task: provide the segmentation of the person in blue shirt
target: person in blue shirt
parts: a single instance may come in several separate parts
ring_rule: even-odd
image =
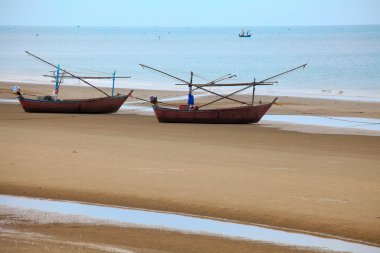
[[[193,109],[194,107],[194,97],[191,93],[189,94],[188,95],[188,109]]]

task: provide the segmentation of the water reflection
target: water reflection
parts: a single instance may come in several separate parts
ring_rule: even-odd
[[[112,207],[86,204],[74,202],[57,201],[4,195],[0,195],[0,213],[13,208],[20,210],[31,209],[54,214],[65,215],[74,215],[88,217],[94,219],[111,221],[126,225],[139,226],[143,226],[188,232],[202,234],[210,234],[248,240],[280,244],[289,246],[310,247],[323,250],[351,252],[380,252],[380,248],[372,246],[335,239],[324,238],[300,233],[289,232],[268,228],[225,221],[194,217],[176,214],[131,209],[119,207]],[[30,217],[36,214],[30,211]],[[33,217],[28,218],[33,219]]]

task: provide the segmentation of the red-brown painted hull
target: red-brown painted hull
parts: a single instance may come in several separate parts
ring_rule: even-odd
[[[108,113],[112,113],[118,111],[121,106],[131,94],[123,96],[119,96],[96,98],[89,99],[67,100],[38,100],[19,97],[20,104],[21,104],[25,112],[44,113],[58,113],[91,114]]]
[[[245,106],[241,107],[220,109],[200,110],[182,110],[176,109],[164,108],[157,106],[153,108],[156,116],[159,122],[172,123],[196,123],[219,124],[239,124],[258,123],[268,110],[269,110],[273,103],[253,106]]]

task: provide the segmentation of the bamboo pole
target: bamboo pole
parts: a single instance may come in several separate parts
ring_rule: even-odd
[[[190,82],[189,82],[177,77],[162,71],[146,65],[140,64],[143,68],[148,68],[150,69],[158,72],[173,78],[185,83],[190,86],[195,86]],[[249,105],[249,104],[238,100],[227,97],[217,93],[211,91],[203,88],[199,86],[196,86],[196,89],[200,89],[210,93],[217,96],[221,97],[221,99],[227,99],[236,102],[244,104]],[[195,90],[194,88],[193,92]]]
[[[91,84],[83,79],[67,71],[62,69],[64,71],[71,76],[78,79],[92,87],[97,90],[104,94],[108,97],[110,97],[107,93]],[[27,51],[24,51],[28,54],[45,63],[49,65],[55,67],[53,68],[58,68],[57,66],[51,63],[50,63],[43,59]]]
[[[219,101],[225,98],[229,99],[229,97],[235,94],[245,90],[249,88],[253,85],[260,85],[260,83],[265,82],[276,77],[283,75],[296,70],[300,68],[305,68],[307,64],[304,64],[299,66],[276,75],[272,76],[261,81],[256,84],[254,83],[256,82],[250,83],[252,84],[248,86],[238,90],[234,92],[227,95],[228,96],[222,97],[220,98],[205,104],[201,106],[198,107],[201,108],[203,107]]]

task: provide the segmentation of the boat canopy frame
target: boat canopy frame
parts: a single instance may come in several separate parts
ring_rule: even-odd
[[[54,91],[58,92],[59,87],[63,81],[63,79],[72,78],[78,79],[88,85],[97,90],[108,97],[114,96],[114,87],[115,79],[120,78],[131,78],[131,76],[116,77],[116,71],[113,72],[112,76],[95,76],[91,77],[87,76],[80,76],[73,74],[65,69],[60,68],[60,65],[56,65],[45,60],[38,56],[31,53],[27,51],[25,51],[25,53],[55,68],[57,70],[55,71],[50,71],[54,73],[50,75],[42,75],[45,77],[49,77],[53,78],[55,83],[56,83],[56,90]],[[85,80],[86,79],[113,79],[112,90],[112,94],[111,96],[101,89],[97,87]],[[62,73],[59,72],[62,71]]]

